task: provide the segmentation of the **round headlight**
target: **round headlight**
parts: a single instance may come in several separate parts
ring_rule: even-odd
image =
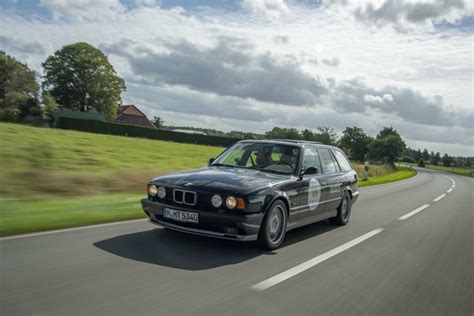
[[[149,185],[148,188],[148,192],[150,196],[156,196],[158,190],[156,186],[154,185]]]
[[[211,201],[212,205],[216,208],[219,208],[222,204],[223,200],[222,202],[222,197],[220,195],[216,194],[214,194],[211,199]]]
[[[159,187],[158,187],[157,191],[158,197],[162,199],[166,197],[166,188],[161,186]]]
[[[229,196],[228,198],[227,196],[226,202],[226,206],[230,209],[234,209],[237,205],[237,201],[235,197],[231,196]]]

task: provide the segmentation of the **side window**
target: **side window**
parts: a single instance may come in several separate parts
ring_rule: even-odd
[[[321,171],[321,165],[318,152],[317,152],[316,148],[308,147],[310,148],[305,148],[304,152],[302,168],[306,169],[310,167],[316,167],[319,174]]]
[[[352,170],[351,164],[349,162],[341,151],[337,150],[333,150],[333,153],[337,160],[342,171],[348,171]]]
[[[324,173],[331,173],[339,171],[332,156],[331,152],[326,148],[322,148],[320,149],[319,150],[321,160],[322,168],[322,169]]]

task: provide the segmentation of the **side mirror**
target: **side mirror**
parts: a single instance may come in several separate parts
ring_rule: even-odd
[[[308,175],[317,174],[319,172],[317,167],[310,167],[306,168],[306,169],[302,171],[301,175]]]
[[[215,158],[209,158],[208,163],[208,165],[211,165],[215,160]]]

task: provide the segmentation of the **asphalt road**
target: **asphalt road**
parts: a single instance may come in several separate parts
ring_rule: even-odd
[[[243,314],[293,315],[298,314],[427,314],[474,315],[474,293],[473,289],[474,257],[474,183],[473,179],[431,171],[420,171],[416,177],[396,183],[361,189],[360,198],[354,207],[350,224],[343,227],[333,227],[326,221],[290,232],[282,248],[272,252],[262,252],[255,245],[188,235],[153,227],[146,222],[136,222],[0,241],[1,259],[0,315],[61,315],[200,314],[204,315]]]

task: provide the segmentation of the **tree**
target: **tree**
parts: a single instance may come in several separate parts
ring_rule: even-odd
[[[164,127],[164,122],[162,118],[158,116],[154,116],[154,118],[152,120],[153,125],[157,128],[160,129]]]
[[[422,159],[420,159],[417,164],[419,167],[423,167],[424,169],[425,165],[425,161]]]
[[[316,129],[320,132],[315,135],[315,140],[323,143],[329,145],[333,145],[333,146],[337,145],[338,141],[338,137],[337,134],[333,128],[327,127],[319,127]]]
[[[368,152],[368,145],[372,142],[372,138],[365,133],[361,128],[353,126],[355,127],[348,127],[343,131],[343,135],[339,142],[339,146],[353,159],[359,161],[364,161],[365,156]]]
[[[401,137],[398,132],[391,127],[390,128],[384,127],[379,133],[375,139],[369,145],[369,149],[370,157],[374,159],[378,159],[383,160],[392,165],[398,157],[400,157],[406,147],[405,143]]]
[[[429,153],[427,149],[424,149],[422,153],[422,157],[421,157],[425,162],[428,161],[429,161],[430,157]]]
[[[270,139],[289,139],[300,140],[301,136],[298,130],[294,128],[283,128],[275,127],[270,131],[268,131],[264,133],[265,138]]]
[[[39,87],[35,77],[35,72],[30,69],[27,65],[20,62],[14,58],[8,55],[4,51],[0,51],[0,120],[9,121],[18,121],[24,119],[28,116],[38,117],[41,116],[41,108],[38,101],[38,93]]]
[[[51,121],[53,116],[54,110],[55,112],[58,107],[58,105],[56,101],[52,95],[51,97],[51,94],[47,92],[43,92],[42,95],[42,101],[44,109],[44,113],[46,117]]]
[[[310,130],[306,129],[301,132],[301,134],[303,139],[307,141],[314,141],[315,134],[314,136],[314,133]]]
[[[452,160],[452,158],[445,153],[443,157],[442,156],[442,160],[443,166],[447,167],[451,166]]]
[[[437,154],[434,154],[431,160],[431,163],[434,165],[439,165],[437,164],[441,161],[441,157],[439,152],[435,153]]]
[[[126,89],[125,84],[122,78],[118,77],[113,67],[109,62],[106,56],[98,49],[87,43],[81,42],[65,46],[47,58],[42,65],[44,69],[44,76],[43,89],[51,94],[55,99],[60,107],[84,112],[94,108],[97,112],[102,113],[109,119],[113,119],[116,115],[117,107],[121,100],[120,94]]]
[[[422,158],[422,153],[420,149],[418,149],[418,150],[414,152],[414,157],[416,161],[417,161]]]
[[[391,135],[400,136],[398,132],[392,127],[383,127],[383,128],[378,134],[376,137],[377,138],[383,139],[384,138]]]

